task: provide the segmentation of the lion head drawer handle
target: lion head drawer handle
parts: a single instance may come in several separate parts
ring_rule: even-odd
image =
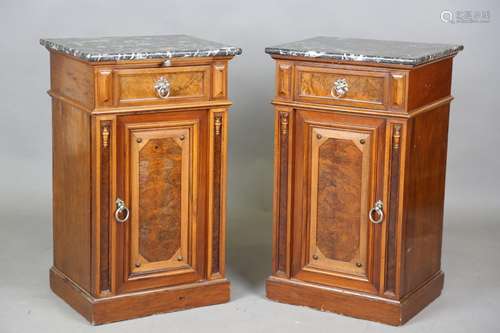
[[[115,218],[117,222],[122,223],[126,222],[128,220],[130,213],[123,200],[119,198],[118,197],[115,203],[116,205]]]
[[[154,89],[155,89],[157,94],[160,98],[165,99],[169,97],[170,93],[170,83],[167,79],[162,76],[155,82]]]
[[[384,218],[383,207],[383,202],[380,200],[378,200],[373,208],[371,208],[368,214],[368,216],[371,222],[375,224],[378,224],[382,222]],[[375,217],[374,219],[374,215],[376,215]]]
[[[335,81],[331,90],[331,96],[334,98],[340,98],[344,97],[349,90],[349,86],[347,80],[343,78],[339,79]]]

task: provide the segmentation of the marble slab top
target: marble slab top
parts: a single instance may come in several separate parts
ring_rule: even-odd
[[[160,35],[154,36],[114,37],[88,38],[40,39],[40,44],[46,47],[47,49],[65,53],[90,62],[96,62],[129,60],[156,59],[179,57],[201,57],[224,56],[232,56],[241,54],[242,50],[239,48],[186,35]]]
[[[265,48],[265,53],[287,56],[318,58],[352,61],[407,65],[414,66],[422,64],[457,53],[463,49],[463,45],[440,44],[377,40],[345,38],[320,36],[312,38]]]

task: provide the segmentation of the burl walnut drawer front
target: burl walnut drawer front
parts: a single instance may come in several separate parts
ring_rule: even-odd
[[[302,102],[327,104],[345,106],[350,106],[375,109],[381,109],[398,108],[402,106],[403,102],[403,76],[393,77],[390,72],[382,71],[356,70],[309,66],[301,66],[297,65],[295,69],[295,99]],[[394,91],[394,94],[390,95],[391,87]]]
[[[187,67],[157,68],[127,69],[113,70],[113,93],[114,105],[144,105],[187,102],[203,101],[209,99],[210,66],[191,66]]]

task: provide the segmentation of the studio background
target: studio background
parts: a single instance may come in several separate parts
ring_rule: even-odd
[[[347,37],[463,44],[466,49],[455,57],[452,90],[455,99],[452,104],[448,151],[443,259],[445,286],[442,296],[398,331],[405,332],[499,332],[500,325],[496,317],[500,306],[500,268],[498,256],[500,249],[500,144],[498,90],[500,83],[499,56],[500,6],[496,1],[380,1],[363,3],[351,1],[129,1],[1,0],[0,5],[0,153],[0,332],[110,332],[114,331],[193,332],[347,331],[397,331],[391,327],[300,307],[274,303],[264,298],[264,282],[271,269],[271,249],[273,146],[273,110],[270,103],[274,94],[274,61],[263,52],[266,46],[322,35]],[[188,34],[241,47],[244,52],[230,63],[229,94],[234,104],[230,113],[229,138],[228,223],[227,269],[232,285],[232,301],[227,304],[150,317],[93,328],[84,319],[49,290],[48,271],[52,261],[51,194],[51,103],[46,91],[49,87],[49,54],[39,43],[39,38],[174,34]],[[442,10],[490,11],[489,23],[443,23],[440,17]]]

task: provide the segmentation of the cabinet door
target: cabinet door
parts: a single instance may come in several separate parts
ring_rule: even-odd
[[[293,257],[292,274],[301,280],[329,285],[372,292],[377,291],[380,269],[380,239],[381,227],[370,222],[368,215],[370,209],[382,195],[383,157],[385,121],[381,119],[350,116],[332,113],[298,110],[296,119],[295,186],[295,210],[293,222]]]
[[[117,253],[119,290],[133,290],[193,282],[203,278],[204,274],[203,260],[204,256],[203,236],[204,228],[203,224],[205,207],[202,193],[206,185],[201,173],[205,169],[206,151],[201,145],[207,124],[207,111],[189,111],[144,115],[118,116],[118,148],[117,197],[123,200],[130,212],[129,220],[117,226],[118,244]]]

